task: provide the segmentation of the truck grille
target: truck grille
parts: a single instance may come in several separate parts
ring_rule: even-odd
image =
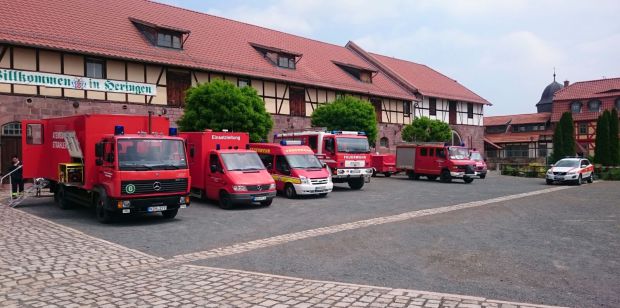
[[[314,185],[324,185],[328,183],[328,179],[326,178],[319,178],[315,179],[310,179],[311,184]]]
[[[181,178],[177,179],[148,180],[136,181],[121,181],[121,191],[123,195],[141,194],[158,193],[181,192],[187,191],[188,183],[188,178]],[[131,185],[134,186],[128,190],[127,187]]]
[[[471,165],[467,165],[463,166],[461,165],[456,167],[460,170],[462,170],[466,173],[464,174],[472,174],[476,173],[474,171],[475,167]]]
[[[247,188],[248,191],[265,191],[269,190],[270,186],[270,184],[265,184],[261,185],[248,185]]]

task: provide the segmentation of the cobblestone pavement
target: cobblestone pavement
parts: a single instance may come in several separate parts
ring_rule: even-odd
[[[183,256],[166,260],[99,239],[18,210],[0,206],[0,307],[140,307],[391,307],[498,307],[503,308],[550,307],[530,304],[504,302],[478,297],[410,290],[395,289],[311,280],[257,273],[192,265],[185,263],[210,254]],[[342,225],[309,234],[358,228],[370,224],[384,223],[482,205],[521,197],[522,194],[509,196],[436,209],[431,213],[420,211]],[[255,247],[242,244],[244,248],[238,251],[225,251],[225,254],[238,253],[276,243],[273,239],[266,239]],[[558,190],[558,188],[539,191],[538,194]],[[286,240],[299,240],[299,234]]]

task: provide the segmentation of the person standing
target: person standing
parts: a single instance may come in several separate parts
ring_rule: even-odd
[[[22,168],[19,168],[23,165],[16,155],[12,155],[12,164],[8,171],[9,173],[14,172],[10,174],[12,185],[12,198],[14,199],[18,197],[19,195],[23,194],[24,188],[24,183],[22,173]]]

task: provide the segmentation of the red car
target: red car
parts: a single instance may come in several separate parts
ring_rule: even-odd
[[[480,179],[484,179],[486,177],[487,171],[487,165],[485,160],[480,153],[476,150],[472,150],[471,152],[470,150],[470,159],[476,163],[475,166],[475,170]]]

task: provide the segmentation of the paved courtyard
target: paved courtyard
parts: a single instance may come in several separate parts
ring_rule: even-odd
[[[276,200],[270,208],[244,208],[225,212],[209,202],[198,201],[172,221],[151,217],[126,218],[113,225],[99,225],[87,209],[59,210],[46,198],[28,200],[20,209],[0,208],[0,306],[47,306],[70,307],[96,306],[299,307],[541,307],[548,305],[580,307],[620,307],[620,259],[618,183],[602,182],[578,187],[541,185],[541,180],[494,176],[470,185],[377,178],[362,191],[336,190],[325,199]]]

